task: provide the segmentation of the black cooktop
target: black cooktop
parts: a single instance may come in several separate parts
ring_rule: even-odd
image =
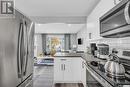
[[[99,69],[97,66],[90,65],[92,64],[89,62],[88,61],[87,65],[98,74],[110,84],[114,87],[117,87],[123,85],[130,85],[130,78],[117,79],[113,78],[110,77],[106,75],[106,73],[100,70]]]

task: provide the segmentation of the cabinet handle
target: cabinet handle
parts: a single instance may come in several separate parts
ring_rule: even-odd
[[[62,61],[66,61],[66,59],[61,59]]]
[[[61,64],[61,70],[63,70],[63,64]]]
[[[64,65],[64,71],[66,68],[64,63]]]
[[[82,68],[84,68],[84,62],[82,62]]]

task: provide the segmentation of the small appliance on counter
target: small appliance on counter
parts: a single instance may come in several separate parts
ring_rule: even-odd
[[[97,57],[101,59],[108,59],[109,51],[109,45],[105,44],[97,44],[97,48],[98,54],[97,52]]]
[[[91,54],[95,57],[97,57],[96,53],[97,49],[96,43],[90,43]]]

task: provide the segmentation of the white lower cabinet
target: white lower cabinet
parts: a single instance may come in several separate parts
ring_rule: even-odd
[[[63,72],[64,72],[63,68],[63,64],[60,59],[55,58],[54,61],[54,81],[56,82],[60,82],[61,81],[62,83],[63,79]]]
[[[69,57],[58,57],[54,59],[54,83],[83,83],[84,87],[86,87],[86,69],[84,63],[86,62],[80,57],[74,57],[76,58],[72,57],[73,58]]]

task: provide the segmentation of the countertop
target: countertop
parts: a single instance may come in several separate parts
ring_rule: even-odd
[[[96,58],[90,54],[86,53],[64,53],[58,52],[60,53],[57,53],[53,56],[58,58],[59,57],[68,57],[75,58],[80,57],[86,61],[86,62],[95,61],[105,61],[107,60],[103,60]]]
[[[57,53],[53,56],[56,57],[83,57],[83,54],[85,53]]]

